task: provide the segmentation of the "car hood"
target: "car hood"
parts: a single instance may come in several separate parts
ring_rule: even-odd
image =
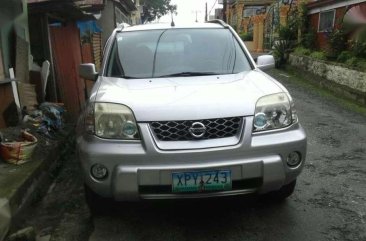
[[[161,78],[141,79],[129,79],[106,77],[100,77],[98,81],[100,85],[96,93],[92,94],[92,99],[97,102],[107,102],[124,104],[132,110],[138,122],[153,121],[176,120],[193,120],[230,117],[254,115],[255,105],[259,98],[266,95],[285,91],[284,87],[267,75],[257,69],[243,73],[227,75],[187,77]]]

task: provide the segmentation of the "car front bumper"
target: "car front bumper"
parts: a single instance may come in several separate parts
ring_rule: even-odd
[[[139,123],[140,134],[144,138],[140,141],[127,141],[107,140],[92,136],[80,135],[77,139],[77,149],[83,172],[86,185],[94,192],[104,197],[111,197],[119,201],[136,201],[142,199],[158,199],[195,198],[234,195],[253,193],[265,193],[276,190],[296,179],[303,167],[306,155],[306,135],[302,127],[297,123],[285,129],[260,133],[253,135],[251,130],[252,126],[252,118],[247,118],[243,133],[238,144],[231,146],[195,149],[160,150],[156,144],[147,123]],[[230,170],[234,187],[229,191],[202,193],[175,194],[171,192],[172,178],[172,172],[199,171],[206,171],[209,170]],[[92,165],[99,163],[107,167],[109,175],[104,180],[97,180],[91,176],[90,172]],[[287,156],[294,151],[300,152],[302,159],[301,164],[294,168],[288,167],[286,163]]]

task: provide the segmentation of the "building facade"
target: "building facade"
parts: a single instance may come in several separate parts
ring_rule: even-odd
[[[309,20],[310,20],[311,28],[316,34],[316,47],[319,49],[327,49],[329,40],[329,35],[334,29],[338,29],[342,26],[345,14],[353,8],[358,8],[357,15],[363,15],[364,19],[366,19],[366,0],[330,0],[316,1],[312,0],[307,4]]]
[[[138,13],[139,5],[139,1],[134,0],[105,0],[104,7],[101,13],[101,17],[97,20],[98,25],[102,30],[102,46],[104,46],[110,35],[117,26],[122,23],[134,24],[139,23],[140,16],[142,16]]]

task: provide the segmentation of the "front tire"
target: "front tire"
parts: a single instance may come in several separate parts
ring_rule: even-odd
[[[110,205],[108,205],[108,199],[101,196],[97,194],[84,184],[85,195],[85,199],[90,211],[93,216],[97,216],[103,214]]]
[[[279,202],[284,200],[293,194],[293,193],[295,189],[296,183],[296,178],[294,181],[290,182],[290,183],[283,186],[278,190],[276,191],[274,191],[268,194],[269,198],[274,201]]]

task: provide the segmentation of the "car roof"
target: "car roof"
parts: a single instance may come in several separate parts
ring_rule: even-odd
[[[220,24],[216,23],[201,23],[181,24],[175,24],[175,26],[171,26],[171,23],[149,23],[151,24],[146,24],[130,26],[125,26],[122,30],[122,32],[136,31],[153,30],[164,29],[162,30],[169,29],[188,29],[211,28],[211,29],[216,28],[224,28],[224,26]]]

